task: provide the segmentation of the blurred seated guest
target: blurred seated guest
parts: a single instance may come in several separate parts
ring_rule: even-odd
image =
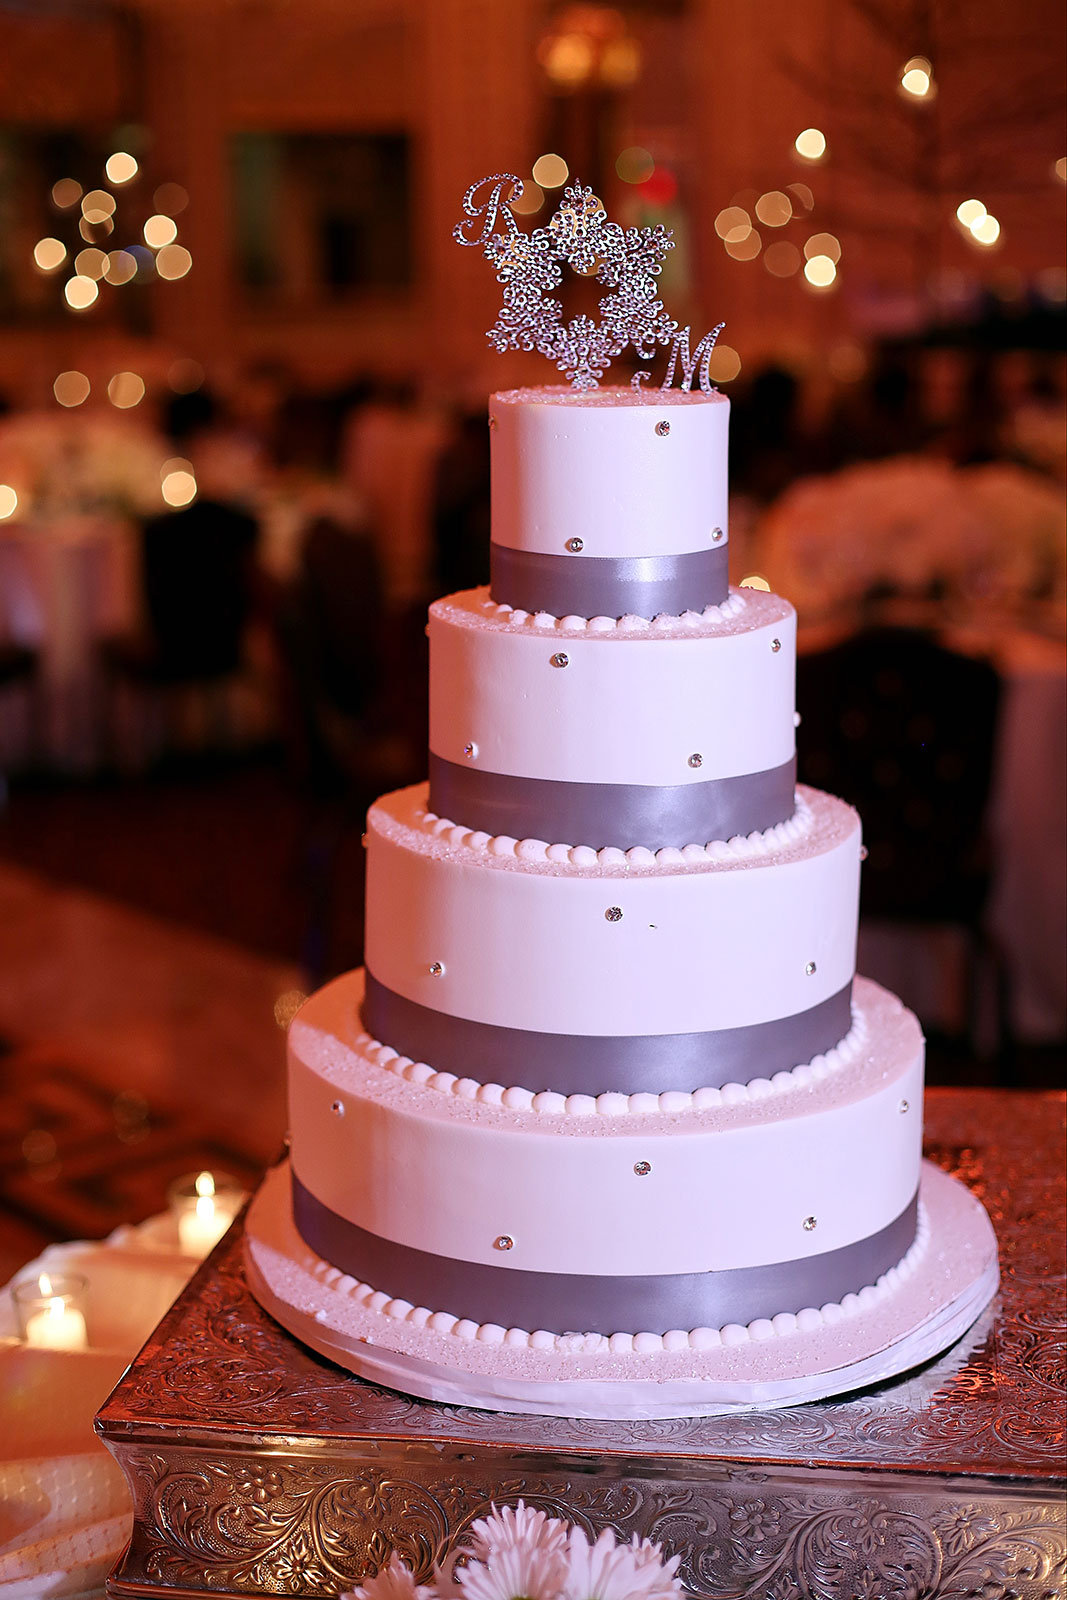
[[[731,484],[737,490],[746,491],[764,503],[776,497],[809,463],[799,416],[799,392],[796,378],[784,368],[772,365],[761,370],[735,406],[731,422]]]
[[[208,499],[199,499],[187,507],[148,519],[141,528],[144,627],[138,632],[104,641],[104,663],[113,683],[135,692],[163,694],[180,689],[210,691],[223,689],[241,668],[246,631],[252,611],[254,590],[254,561],[258,532],[256,520],[236,508]],[[226,716],[223,697],[215,694],[210,707],[219,722]]]
[[[434,567],[435,587],[442,592],[449,593],[485,584],[489,579],[490,515],[490,444],[485,415],[483,410],[464,414],[455,420],[437,463],[433,499]]]
[[[926,431],[922,420],[911,362],[903,352],[883,351],[876,358],[866,379],[859,385],[851,385],[841,399],[829,430],[830,437],[837,445],[837,461],[873,460],[917,450],[925,442]]]
[[[419,400],[409,384],[382,381],[346,421],[341,445],[340,468],[345,483],[367,501],[378,546],[386,599],[391,610],[400,611],[425,603],[431,575],[431,499],[434,474],[444,432],[439,412]]]

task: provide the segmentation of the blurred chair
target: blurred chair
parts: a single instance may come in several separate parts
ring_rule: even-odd
[[[223,735],[228,721],[227,694],[242,665],[242,653],[254,595],[254,559],[258,530],[255,519],[232,507],[205,498],[184,509],[151,518],[142,528],[142,574],[145,629],[140,633],[106,640],[102,648],[105,669],[114,687],[143,699],[172,700],[181,694],[198,698]]]
[[[966,1029],[971,1044],[984,1049],[991,1030],[1001,1057],[1007,1044],[1004,967],[982,924],[992,870],[985,827],[991,784],[999,691],[998,675],[986,662],[955,655],[928,635],[903,629],[874,628],[820,654],[798,658],[797,702],[802,718],[797,738],[800,779],[845,798],[860,811],[867,854],[862,877],[861,912],[864,919],[927,930],[939,926],[962,930],[966,955]]]

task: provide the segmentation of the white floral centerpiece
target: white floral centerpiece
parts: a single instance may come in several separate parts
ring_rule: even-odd
[[[29,412],[0,420],[0,481],[11,484],[18,493],[22,517],[48,518],[109,512],[134,518],[163,510],[159,471],[168,452],[165,443],[149,428],[129,417],[98,414]]]
[[[489,1516],[472,1524],[469,1543],[453,1552],[455,1563],[451,1570],[438,1569],[430,1586],[417,1584],[411,1571],[395,1552],[386,1567],[349,1595],[346,1600],[682,1600],[685,1591],[676,1575],[680,1555],[665,1560],[657,1544],[635,1537],[628,1543],[620,1543],[611,1529],[605,1529],[593,1543],[580,1527],[571,1526],[521,1502],[515,1507],[492,1508]]]

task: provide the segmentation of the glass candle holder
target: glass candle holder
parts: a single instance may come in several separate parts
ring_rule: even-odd
[[[30,1347],[69,1351],[86,1350],[89,1345],[86,1320],[87,1280],[78,1274],[51,1274],[42,1272],[38,1276],[13,1284],[12,1291],[20,1337]]]
[[[204,1171],[185,1175],[174,1182],[168,1192],[169,1207],[175,1222],[179,1248],[183,1254],[201,1259],[206,1256],[227,1230],[244,1200],[246,1194],[236,1179],[226,1173]]]

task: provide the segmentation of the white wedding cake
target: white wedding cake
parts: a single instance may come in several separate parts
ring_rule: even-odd
[[[430,608],[430,783],[383,797],[369,811],[365,965],[309,998],[289,1029],[291,1156],[260,1195],[249,1224],[249,1279],[265,1306],[303,1339],[354,1370],[419,1395],[515,1409],[597,1415],[671,1415],[791,1401],[872,1381],[940,1350],[972,1322],[996,1284],[995,1248],[985,1214],[960,1186],[921,1163],[923,1040],[916,1020],[895,997],[855,975],[862,828],[850,806],[795,783],[795,613],[783,598],[727,584],[727,400],[711,389],[519,389],[492,397],[492,583]]]

